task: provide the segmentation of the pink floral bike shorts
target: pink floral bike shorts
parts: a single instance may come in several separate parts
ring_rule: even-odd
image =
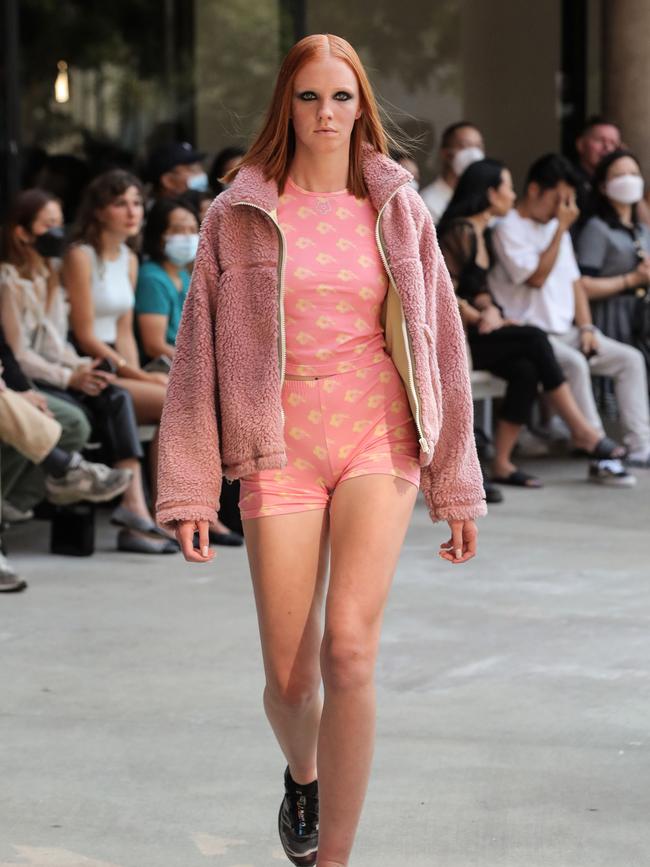
[[[334,489],[344,480],[370,474],[386,474],[403,478],[419,488],[420,478],[418,437],[403,383],[390,357],[380,363],[345,373],[306,380],[284,380],[282,398],[285,417],[285,436],[288,464],[284,468],[259,471],[241,478],[239,507],[243,519],[328,508]]]

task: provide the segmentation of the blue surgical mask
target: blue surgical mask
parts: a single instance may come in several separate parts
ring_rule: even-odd
[[[183,267],[189,264],[195,259],[198,247],[199,238],[199,234],[176,234],[168,237],[165,241],[164,252],[166,257],[170,262],[178,267]]]
[[[200,192],[206,192],[209,188],[209,181],[207,173],[203,172],[202,173],[191,175],[188,179],[187,183],[188,189]]]

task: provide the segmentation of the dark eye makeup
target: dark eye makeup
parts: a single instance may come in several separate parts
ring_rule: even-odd
[[[304,101],[312,101],[317,98],[316,92],[307,90],[297,93],[298,98]],[[338,101],[346,101],[352,98],[353,95],[347,91],[342,90],[336,92],[334,95],[334,99]]]

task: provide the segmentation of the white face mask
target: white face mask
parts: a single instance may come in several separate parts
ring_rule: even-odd
[[[187,183],[188,189],[200,192],[206,192],[209,188],[209,181],[207,173],[204,172],[192,175],[188,179]]]
[[[467,147],[456,152],[452,160],[452,169],[459,178],[469,166],[474,163],[485,158],[485,154],[479,147]]]
[[[199,238],[199,234],[179,234],[170,236],[166,239],[164,249],[165,257],[173,264],[179,267],[183,267],[191,262],[195,259],[198,247]]]
[[[628,205],[636,204],[643,198],[644,188],[644,181],[642,177],[637,175],[628,174],[613,178],[607,182],[605,188],[607,197],[617,203]]]
[[[418,181],[414,178],[410,178],[412,179],[408,181],[408,185],[410,186],[417,191],[419,191],[420,185]]]

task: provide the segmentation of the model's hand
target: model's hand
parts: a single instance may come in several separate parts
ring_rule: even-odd
[[[215,552],[209,548],[209,522],[204,520],[199,521],[183,521],[178,523],[175,532],[176,538],[181,547],[184,558],[189,562],[196,563],[206,563],[214,558]],[[199,549],[193,547],[193,542],[194,534],[198,531],[199,537]]]
[[[476,555],[478,532],[477,526],[473,520],[452,520],[448,522],[451,530],[451,538],[440,546],[439,556],[444,559],[454,564],[465,563]]]

